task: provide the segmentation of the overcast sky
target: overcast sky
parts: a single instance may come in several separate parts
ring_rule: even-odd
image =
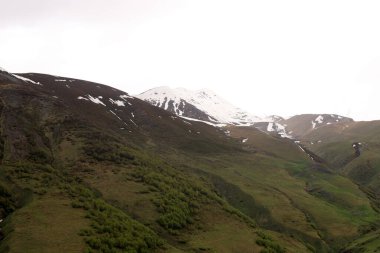
[[[258,115],[276,114],[286,116],[304,113],[335,113],[350,116],[357,120],[380,119],[380,1],[336,1],[332,0],[306,1],[279,1],[168,0],[0,0],[0,66],[12,72],[38,72],[84,79],[103,83],[123,90],[131,94],[136,94],[157,86],[183,87],[190,89],[209,88],[237,106]]]

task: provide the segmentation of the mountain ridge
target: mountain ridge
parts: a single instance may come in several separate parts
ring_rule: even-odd
[[[166,110],[179,116],[211,123],[215,124],[215,126],[220,126],[220,124],[228,124],[244,126],[254,126],[263,131],[271,134],[276,133],[285,138],[298,138],[317,128],[327,125],[354,121],[349,118],[334,114],[306,114],[296,115],[286,118],[277,115],[273,115],[261,118],[250,114],[243,110],[234,106],[225,100],[219,97],[213,92],[207,89],[203,89],[192,91],[182,88],[171,88],[167,86],[162,86],[150,89],[136,96],[137,97],[152,104],[153,105]]]
[[[1,160],[0,203],[0,212],[5,239],[0,241],[0,252],[7,248],[14,252],[33,251],[59,252],[64,237],[69,239],[65,245],[72,252],[103,252],[107,251],[162,252],[238,252],[343,252],[353,240],[364,238],[377,236],[366,233],[378,223],[378,214],[370,204],[376,203],[376,196],[364,191],[329,165],[331,159],[315,147],[304,143],[307,152],[292,139],[280,138],[275,131],[263,132],[252,126],[231,125],[217,127],[181,117],[109,86],[77,79],[35,73],[17,74],[21,79],[6,73],[0,73],[0,156]],[[323,133],[326,139],[344,129],[342,123],[316,127],[312,134]],[[367,132],[368,124],[358,124],[356,133]],[[349,154],[354,152],[351,142],[342,144]],[[324,158],[318,161],[309,156],[311,151]],[[377,155],[363,150],[362,155],[354,163],[370,154]],[[302,121],[310,127],[311,122],[308,118]],[[366,145],[365,138],[354,138]],[[318,140],[319,136],[311,136],[310,141]],[[314,115],[311,119],[315,122],[319,115]],[[46,229],[46,224],[52,224],[51,229]],[[370,125],[371,129],[377,129],[377,125]],[[277,128],[272,121],[271,129]],[[36,216],[42,219],[29,219]]]
[[[136,97],[149,102],[154,105],[169,111],[178,115],[201,120],[208,121],[212,123],[226,123],[238,125],[250,124],[261,120],[259,117],[252,115],[245,111],[239,108],[234,106],[222,98],[212,91],[204,89],[193,91],[182,88],[171,88],[167,86],[163,86],[150,89],[140,94],[136,95]]]

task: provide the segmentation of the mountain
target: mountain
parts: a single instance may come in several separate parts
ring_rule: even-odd
[[[224,132],[206,124],[187,121],[114,88],[99,84],[76,79],[35,73],[12,74],[2,70],[0,86],[1,131],[0,210],[1,219],[0,252],[121,252],[183,252],[206,251],[230,252],[236,248],[241,252],[259,251],[263,249],[276,249],[282,253],[285,246],[291,249],[305,249],[302,243],[285,236],[286,240],[276,232],[258,228],[254,219],[254,212],[249,216],[240,211],[237,205],[231,204],[223,197],[226,193],[224,186],[233,187],[236,196],[250,198],[238,188],[211,171],[214,166],[201,158],[206,153],[209,157],[233,153],[242,155],[246,154],[239,141],[229,139]],[[223,238],[223,243],[218,242],[217,238]]]
[[[378,212],[380,209],[380,150],[380,121],[366,121],[362,122],[348,122],[341,124],[329,125],[325,127],[317,129],[303,136],[302,143],[305,147],[317,154],[330,164],[333,169],[348,178],[357,185],[362,191],[366,193],[371,200],[373,206]],[[380,229],[379,225],[374,225],[370,230],[370,232],[361,238],[352,241],[345,252],[377,252],[380,247],[380,239],[379,237]]]
[[[0,252],[232,252],[353,252],[371,252],[378,237],[377,230],[380,221],[376,206],[377,195],[363,189],[347,174],[342,174],[322,151],[313,147],[306,135],[299,145],[292,140],[265,133],[252,126],[230,125],[219,127],[181,117],[109,86],[77,79],[36,73],[16,74],[0,71],[0,207]],[[346,138],[353,133],[363,136],[357,142],[367,143],[372,137],[371,151],[377,142],[376,125],[359,127],[343,137],[336,136],[343,126],[337,123],[317,128],[308,134],[321,134],[331,141],[335,154],[339,156]],[[378,168],[377,163],[370,163],[370,167]],[[377,152],[370,152],[371,156],[378,157]],[[336,145],[331,136],[337,138]],[[365,132],[371,133],[364,139]]]
[[[192,91],[181,88],[157,87],[137,95],[137,97],[152,104],[153,105],[166,110],[181,117],[208,122],[217,126],[223,126],[223,124],[246,126],[252,125],[264,132],[272,134],[277,134],[284,138],[298,138],[318,128],[332,124],[353,122],[352,119],[338,115],[332,114],[306,114],[298,115],[285,119],[279,116],[274,115],[263,118],[252,115],[243,110],[232,105],[209,90]]]
[[[137,95],[137,97],[154,105],[180,116],[204,121],[214,123],[241,125],[253,124],[255,122],[263,120],[258,117],[250,114],[243,110],[232,105],[228,102],[211,91],[209,90],[203,90],[193,91],[182,88],[157,87]]]
[[[277,122],[285,126],[288,133],[296,138],[301,137],[315,130],[329,125],[340,124],[344,124],[353,122],[353,119],[338,115],[334,114],[303,114],[301,115],[297,115],[289,118],[280,120]]]
[[[303,114],[299,115],[293,116],[287,119],[282,118],[278,116],[271,118],[267,121],[258,122],[254,123],[254,126],[262,131],[272,134],[277,134],[285,138],[297,139],[302,139],[302,137],[320,128],[330,125],[342,124],[346,124],[354,122],[353,119],[338,115],[334,114]]]

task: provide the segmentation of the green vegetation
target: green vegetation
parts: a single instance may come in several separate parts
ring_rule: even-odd
[[[346,252],[355,253],[363,253],[361,252],[368,253],[372,253],[379,252],[380,250],[380,230],[375,230],[377,231],[372,231],[351,242],[347,248],[346,247]]]
[[[2,218],[7,216],[15,210],[16,206],[15,200],[11,193],[7,188],[7,187],[2,184],[0,184],[0,217]]]
[[[307,246],[310,250],[319,252],[338,251],[351,239],[361,235],[357,227],[375,223],[378,219],[378,214],[372,209],[370,201],[360,189],[348,179],[308,162],[308,158],[297,146],[284,142],[276,144],[285,146],[276,148],[284,151],[286,146],[292,160],[286,161],[271,154],[268,155],[266,150],[256,152],[255,155],[244,153],[225,154],[221,156],[193,156],[187,160],[177,159],[179,164],[186,164],[186,169],[199,168],[212,175],[217,175],[224,180],[211,180],[217,187],[218,193],[226,198],[228,202],[245,214],[256,220],[259,227],[265,228],[289,235],[296,240],[307,242]],[[292,159],[297,156],[293,152],[299,152],[299,161]],[[256,146],[261,147],[260,143],[255,142]],[[251,135],[252,143],[256,140]],[[230,134],[233,135],[233,128]]]
[[[306,147],[329,162],[316,164],[291,141],[266,134],[249,127],[230,127],[230,137],[220,130],[198,122],[185,123],[180,119],[136,99],[124,107],[116,108],[121,119],[128,119],[133,113],[135,123],[127,126],[108,111],[113,105],[102,106],[76,99],[84,94],[102,95],[106,99],[119,97],[121,93],[105,86],[96,86],[78,81],[71,90],[43,76],[43,86],[0,86],[1,103],[0,174],[0,214],[4,221],[1,225],[5,237],[0,244],[0,251],[14,253],[29,251],[33,253],[58,252],[233,252],[337,252],[345,250],[375,252],[378,248],[378,214],[374,209],[379,202],[379,136],[378,125],[354,127],[352,131],[339,130],[314,136],[313,143],[326,136],[321,143]],[[368,144],[360,157],[351,160],[352,147],[348,146],[354,139]],[[242,138],[248,138],[247,142],[241,143]],[[51,98],[60,93],[59,99]],[[358,134],[363,140],[355,138]]]
[[[89,190],[81,186],[72,187],[70,186],[66,189],[73,199],[72,206],[75,208],[81,208],[87,211],[86,219],[87,218],[91,220],[91,228],[83,229],[80,233],[80,235],[85,237],[85,241],[89,247],[88,252],[139,252],[143,253],[150,252],[162,246],[163,242],[153,231],[129,217],[127,214],[116,208],[108,204],[103,200],[98,198]]]
[[[5,238],[1,241],[0,248],[0,252],[19,253],[58,253],[65,252],[80,253],[84,252],[86,245],[83,239],[78,234],[81,229],[88,226],[88,222],[84,217],[85,213],[80,209],[75,209],[70,206],[70,201],[65,195],[55,191],[51,191],[43,196],[30,196],[30,193],[24,197],[29,196],[28,201],[7,217],[1,225]]]
[[[202,203],[206,203],[211,200],[206,190],[196,185],[193,185],[187,180],[179,174],[175,174],[174,171],[170,172],[168,168],[160,169],[160,173],[149,168],[144,168],[140,167],[135,169],[132,175],[135,180],[141,181],[150,186],[152,191],[157,191],[156,197],[153,202],[161,215],[157,221],[160,225],[172,233],[176,230],[180,229],[193,222],[192,218],[196,213]]]
[[[275,242],[273,240],[270,236],[267,235],[262,232],[258,232],[259,237],[256,241],[256,243],[260,246],[261,246],[265,248],[259,252],[263,253],[284,253],[286,252],[285,249]]]
[[[131,160],[134,160],[134,156],[129,153],[116,139],[110,136],[103,133],[95,132],[84,132],[78,136],[84,139],[84,145],[83,149],[85,154],[93,159],[98,162],[108,161],[109,162],[120,164],[127,162]]]

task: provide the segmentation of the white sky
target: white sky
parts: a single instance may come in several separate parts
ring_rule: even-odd
[[[274,114],[285,116],[303,113],[335,113],[350,116],[357,120],[380,119],[380,1],[350,0],[289,1],[279,0],[244,1],[202,0],[50,0],[0,0],[0,66],[12,72],[37,72],[60,75],[100,82],[136,94],[157,86],[183,87],[190,89],[209,88],[232,103],[257,115]]]

